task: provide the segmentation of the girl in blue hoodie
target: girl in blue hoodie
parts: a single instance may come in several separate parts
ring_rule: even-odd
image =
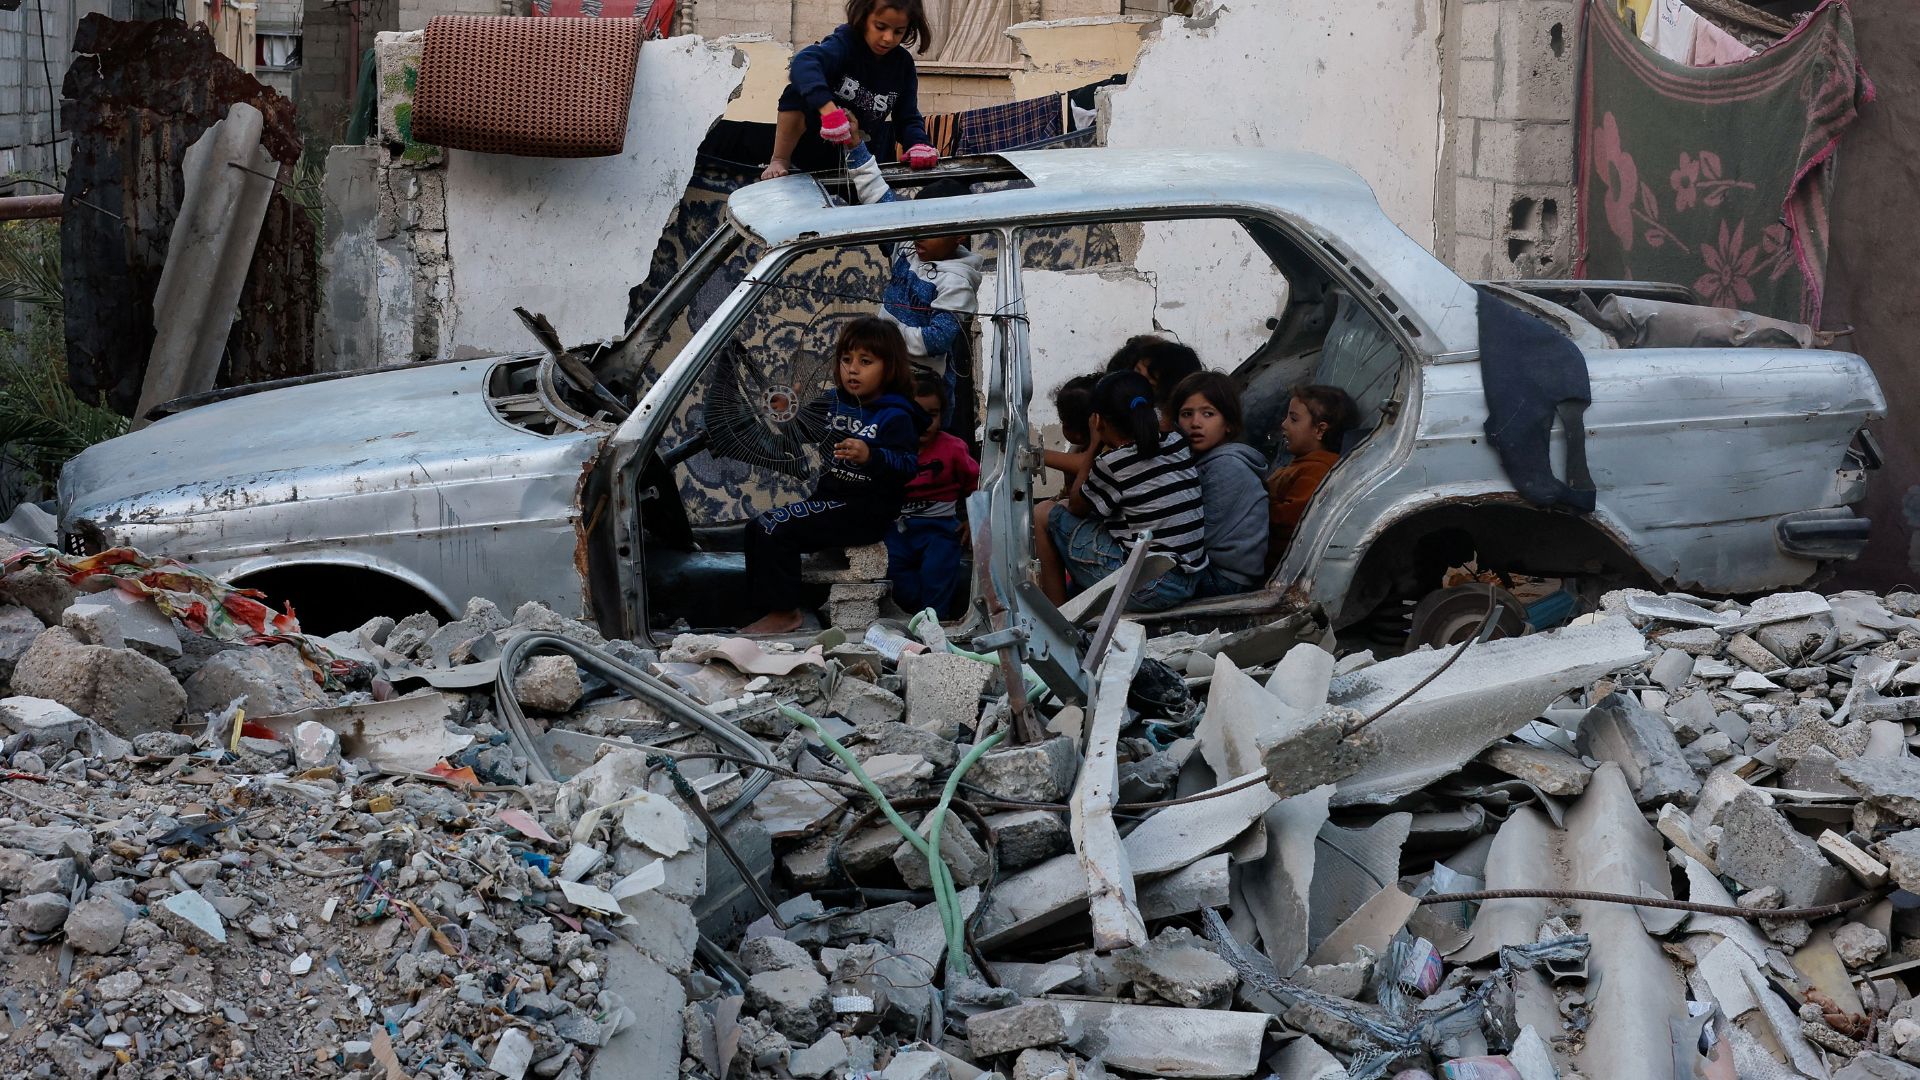
[[[747,524],[744,545],[748,583],[753,595],[768,604],[769,614],[741,629],[742,633],[790,633],[803,626],[801,555],[831,547],[848,547],[880,542],[901,510],[905,488],[918,472],[918,439],[930,420],[912,399],[912,370],[900,329],[888,320],[870,316],[854,319],[843,328],[836,342],[835,389],[810,408],[825,413],[825,433],[822,444],[823,470],[809,499],[770,510]]]
[[[761,179],[781,177],[793,170],[793,156],[805,137],[816,151],[825,152],[820,142],[846,148],[865,138],[881,161],[895,161],[895,143],[908,147],[905,160],[914,169],[930,168],[939,161],[917,103],[917,69],[908,48],[924,54],[932,45],[932,35],[922,0],[847,0],[847,20],[827,38],[796,53],[790,65],[790,81],[779,100],[773,153]]]

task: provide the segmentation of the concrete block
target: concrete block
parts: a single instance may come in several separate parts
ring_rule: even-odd
[[[131,650],[82,644],[63,628],[52,628],[41,634],[17,664],[11,687],[20,694],[54,700],[124,737],[171,728],[187,704],[187,695],[162,664]]]
[[[1502,16],[1506,4],[1495,2],[1464,4],[1461,9],[1459,36],[1460,57],[1464,60],[1494,58],[1501,44]]]
[[[1499,91],[1497,80],[1503,73],[1497,60],[1489,59],[1462,59],[1459,64],[1455,103],[1455,112],[1458,117],[1491,119],[1498,115]]]
[[[968,830],[957,814],[948,810],[941,828],[940,853],[953,876],[955,884],[960,887],[978,884],[986,879],[989,863],[986,852]],[[932,881],[927,860],[915,847],[903,840],[895,848],[892,859],[908,888],[920,889],[931,888]],[[929,835],[932,823],[924,822],[916,829],[923,837]]]
[[[976,1058],[985,1058],[1031,1048],[1045,1047],[1065,1042],[1068,1036],[1064,1019],[1057,1007],[1049,1002],[1030,1002],[1011,1007],[978,1014],[967,1019],[969,1047]]]
[[[980,698],[996,669],[969,658],[950,653],[929,653],[901,659],[901,676],[905,683],[905,717],[908,724],[950,740],[956,738],[961,727],[973,727],[979,719]]]
[[[613,992],[634,1015],[637,1021],[610,1039],[593,1057],[586,1080],[624,1080],[628,1078],[678,1075],[683,1039],[682,1010],[687,1001],[679,979],[665,967],[621,941],[609,946],[604,988]]]
[[[1494,181],[1470,177],[1461,177],[1455,179],[1455,212],[1454,227],[1457,234],[1487,241],[1496,235],[1496,186]]]
[[[1842,900],[1852,889],[1850,876],[1827,861],[1813,839],[1802,834],[1757,791],[1743,791],[1725,808],[1716,859],[1721,871],[1752,890],[1773,884],[1784,892],[1786,907],[1812,906]]]

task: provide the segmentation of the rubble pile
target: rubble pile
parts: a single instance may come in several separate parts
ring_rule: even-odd
[[[788,644],[684,634],[656,653],[528,605],[509,615],[480,600],[445,625],[425,614],[315,640],[236,644],[193,634],[127,593],[79,591],[37,568],[7,576],[0,616],[0,965],[0,1064],[37,1077],[239,1077],[279,1070],[338,1077],[694,1077],[1063,1080],[1082,1077],[1507,1078],[1658,1076],[1920,1078],[1920,1016],[1908,986],[1920,964],[1920,765],[1907,750],[1920,717],[1920,596],[1782,594],[1746,604],[1623,591],[1560,630],[1380,659],[1298,640],[1300,624],[1153,637],[1122,619],[1069,696],[920,620]]]

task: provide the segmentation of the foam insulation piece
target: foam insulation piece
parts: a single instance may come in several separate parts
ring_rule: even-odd
[[[697,148],[743,82],[746,69],[732,47],[680,37],[646,42],[641,50],[627,123],[625,150],[617,156],[582,159],[519,158],[448,150],[446,169],[447,250],[456,271],[451,328],[442,346],[449,356],[469,352],[528,351],[538,347],[512,311],[516,305],[547,316],[567,344],[615,338],[625,330],[631,288],[648,277],[656,246],[692,175]]]
[[[1340,782],[1333,803],[1335,807],[1390,802],[1453,773],[1494,742],[1530,722],[1563,693],[1582,688],[1606,674],[1639,662],[1648,655],[1642,635],[1623,617],[1610,618],[1545,634],[1479,643],[1413,697],[1388,712],[1366,730],[1379,742],[1379,752],[1357,773]],[[1330,701],[1368,716],[1390,703],[1440,666],[1452,650],[1428,650],[1379,663],[1332,681]]]

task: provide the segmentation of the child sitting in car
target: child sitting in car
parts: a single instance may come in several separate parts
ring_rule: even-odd
[[[882,295],[882,315],[899,325],[909,356],[915,366],[941,375],[948,401],[959,405],[955,397],[960,375],[958,359],[965,355],[965,336],[977,307],[977,292],[983,275],[984,257],[968,250],[966,236],[948,235],[896,242],[891,250],[889,281]],[[895,202],[900,196],[889,187],[871,151],[863,142],[850,149],[847,169],[860,203]],[[971,193],[969,188],[958,180],[942,179],[921,187],[915,199],[942,198]],[[970,411],[951,407],[947,417],[951,431],[955,414]]]
[[[1104,375],[1095,387],[1090,425],[1096,454],[1079,489],[1062,503],[1047,504],[1045,526],[1034,541],[1041,563],[1043,592],[1057,604],[1118,570],[1138,543],[1174,558],[1174,567],[1125,598],[1127,610],[1160,611],[1190,599],[1207,564],[1201,481],[1184,436],[1162,432],[1150,382],[1131,370]]]
[[[931,609],[940,617],[948,616],[961,579],[962,529],[959,504],[978,484],[979,467],[964,441],[941,429],[947,402],[945,387],[940,378],[922,370],[914,375],[914,402],[932,419],[919,439],[918,472],[906,488],[900,516],[885,534],[893,599],[908,614]]]
[[[1294,388],[1281,428],[1283,445],[1293,456],[1293,460],[1267,477],[1270,528],[1266,561],[1269,572],[1279,563],[1313,495],[1337,460],[1342,439],[1357,421],[1357,407],[1351,397],[1340,387],[1308,384]]]
[[[1200,473],[1205,510],[1207,566],[1195,589],[1196,598],[1226,595],[1258,589],[1264,577],[1269,536],[1269,496],[1263,484],[1268,462],[1258,450],[1238,440],[1245,427],[1238,388],[1231,377],[1219,371],[1200,371],[1178,381],[1169,397],[1179,432],[1185,436]]]

